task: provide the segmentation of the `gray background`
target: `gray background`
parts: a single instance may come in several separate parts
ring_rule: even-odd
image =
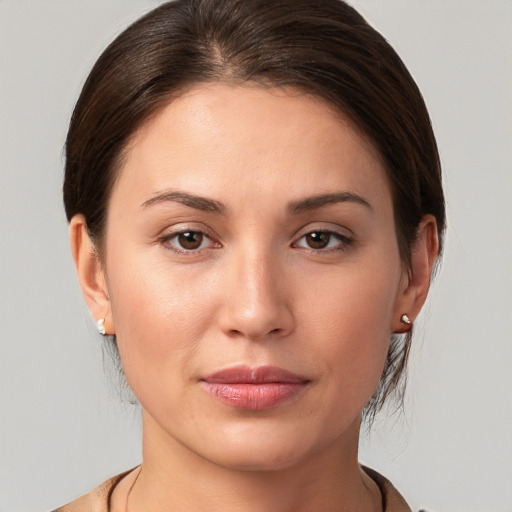
[[[512,2],[508,0],[356,0],[352,3],[390,40],[411,70],[426,98],[438,139],[444,168],[449,220],[447,244],[443,267],[418,326],[412,359],[406,412],[403,416],[382,417],[362,444],[361,460],[388,475],[414,507],[425,506],[432,512],[512,512],[512,100]],[[160,2],[147,0],[0,0],[0,396],[0,512],[42,512],[77,497],[108,477],[137,464],[140,459],[140,428],[137,409],[118,398],[114,380],[104,377],[100,338],[95,333],[78,288],[68,247],[67,228],[61,203],[62,148],[70,113],[87,72],[105,45],[129,22]]]

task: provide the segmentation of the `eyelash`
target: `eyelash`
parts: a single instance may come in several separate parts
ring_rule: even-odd
[[[212,248],[217,248],[221,247],[221,244],[213,241],[209,235],[203,231],[196,229],[184,229],[164,236],[159,239],[159,242],[163,245],[169,250],[176,253],[180,254],[189,255],[196,255],[202,253],[205,249]],[[209,240],[213,247],[201,247],[196,249],[192,249],[180,248],[173,244],[172,245],[172,240],[186,234],[190,234],[201,235],[205,239]],[[203,239],[201,243],[202,246]]]
[[[301,236],[293,245],[300,247],[308,251],[316,253],[325,253],[339,251],[347,251],[354,240],[348,236],[332,230],[320,229],[309,231]],[[299,246],[298,242],[310,235],[325,235],[329,236],[328,243],[329,245],[334,237],[339,243],[334,247],[327,247],[318,248]]]
[[[208,248],[220,248],[221,244],[213,241],[211,237],[203,231],[191,229],[186,229],[161,237],[158,241],[169,250],[178,254],[191,255],[196,255],[201,253]],[[317,229],[305,233],[294,242],[291,246],[301,248],[309,252],[316,253],[327,253],[339,251],[347,251],[354,240],[348,236],[335,231],[322,229]],[[204,238],[201,241],[201,246],[204,239],[209,240],[212,245],[211,247],[200,247],[193,249],[180,248],[172,244],[172,240],[187,234],[199,235]],[[319,248],[307,247],[298,245],[301,240],[313,235],[327,235],[329,239],[326,247]],[[334,237],[339,243],[334,247],[328,247]]]

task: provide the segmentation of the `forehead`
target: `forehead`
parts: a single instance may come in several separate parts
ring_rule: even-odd
[[[379,155],[368,139],[361,134],[351,121],[322,100],[294,89],[263,88],[256,86],[237,86],[222,84],[204,84],[192,88],[170,102],[137,131],[128,146],[116,188],[129,188],[142,194],[151,194],[162,188],[186,188],[203,195],[222,194],[227,189],[254,199],[256,194],[276,195],[276,190],[299,196],[309,193],[322,193],[341,186],[358,193],[360,188],[376,188],[378,194],[389,187]]]

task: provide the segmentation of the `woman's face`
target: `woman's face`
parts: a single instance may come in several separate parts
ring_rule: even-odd
[[[145,433],[163,446],[180,448],[223,466],[247,469],[285,468],[331,449],[356,444],[360,413],[374,391],[383,370],[390,334],[398,325],[403,306],[403,292],[407,285],[398,251],[390,189],[378,154],[350,123],[324,103],[295,91],[210,84],[197,86],[168,105],[137,132],[129,146],[110,200],[106,234],[105,278],[108,297],[107,331],[116,333],[125,376],[144,409]]]

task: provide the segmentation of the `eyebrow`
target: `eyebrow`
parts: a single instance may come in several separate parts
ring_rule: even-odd
[[[350,192],[342,192],[323,194],[305,198],[289,203],[288,208],[289,212],[294,214],[303,212],[318,208],[330,204],[349,202],[361,205],[373,212],[373,208],[369,202],[360,195]]]
[[[189,207],[203,211],[224,214],[227,208],[221,203],[217,201],[179,191],[168,190],[155,194],[153,197],[142,203],[142,207],[145,208],[155,204],[169,202],[177,202]]]
[[[142,207],[146,208],[152,205],[167,202],[176,202],[192,208],[207,212],[211,212],[221,214],[225,214],[227,209],[225,205],[218,201],[180,191],[167,190],[156,194],[151,198],[142,203]],[[315,209],[331,204],[349,202],[359,204],[374,212],[370,203],[360,195],[350,192],[341,192],[322,194],[304,198],[288,204],[288,211],[293,214],[296,214]]]

